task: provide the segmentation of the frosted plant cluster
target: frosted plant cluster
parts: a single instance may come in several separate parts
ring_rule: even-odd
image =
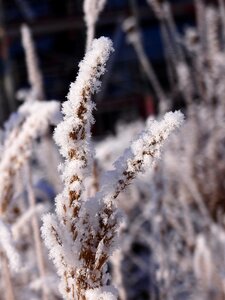
[[[145,293],[158,299],[220,299],[224,297],[224,280],[223,271],[225,266],[224,257],[224,165],[224,140],[225,136],[224,125],[225,112],[224,107],[224,73],[225,67],[224,46],[224,4],[221,0],[218,6],[206,6],[203,1],[196,1],[197,28],[186,28],[183,36],[177,32],[169,4],[165,2],[148,1],[159,20],[168,64],[168,78],[171,85],[170,92],[167,99],[181,99],[185,103],[187,119],[184,125],[176,136],[171,137],[159,163],[148,178],[148,182],[138,180],[130,190],[127,197],[133,206],[122,228],[120,243],[120,248],[117,253],[120,263],[112,261],[116,274],[120,273],[120,279],[115,275],[112,280],[120,286],[119,293],[120,299],[136,299]],[[115,139],[117,144],[122,143],[122,138],[118,135]],[[148,76],[150,83],[154,89],[154,80]],[[136,270],[131,276],[128,270]],[[160,100],[159,94],[155,91],[156,97]],[[159,109],[162,114],[162,107],[159,102]],[[141,57],[137,55],[142,65]]]
[[[92,141],[91,130],[94,123],[93,113],[95,108],[93,97],[100,90],[102,77],[106,71],[106,63],[114,50],[110,39],[103,37],[95,39],[95,25],[107,1],[84,1],[83,7],[87,31],[86,52],[80,64],[76,80],[71,84],[67,98],[62,107],[62,120],[59,111],[59,102],[46,100],[42,76],[30,30],[26,25],[21,29],[30,89],[18,92],[18,98],[24,101],[4,125],[1,132],[0,187],[0,298],[11,300],[57,300],[62,298],[72,300],[131,300],[135,299],[196,300],[224,300],[225,239],[224,220],[225,171],[224,142],[225,138],[224,123],[225,117],[224,94],[225,62],[225,9],[223,1],[214,6],[207,5],[201,0],[196,1],[196,27],[185,29],[183,35],[177,31],[169,3],[151,0],[147,1],[158,19],[162,35],[168,72],[169,91],[164,91],[142,44],[141,29],[135,15],[121,24],[129,42],[134,48],[139,62],[157,100],[159,117],[119,126],[116,135],[112,135],[101,141]],[[60,122],[53,133],[62,158],[57,157],[58,151],[53,145],[50,125]],[[180,106],[180,99],[186,116],[183,126],[183,114],[179,111],[164,113],[174,106]],[[58,163],[62,184],[56,169]],[[55,207],[50,207],[55,197]],[[176,134],[170,134],[180,127]],[[43,240],[40,235],[41,228]]]
[[[85,187],[85,179],[90,173],[94,154],[90,142],[90,127],[93,122],[92,111],[94,107],[90,96],[99,89],[100,83],[99,78],[105,71],[105,65],[112,50],[112,44],[109,39],[102,37],[94,41],[90,50],[86,54],[79,66],[79,72],[75,82],[71,84],[69,93],[62,109],[64,116],[63,120],[57,127],[55,131],[55,139],[60,148],[61,153],[65,159],[65,163],[60,167],[64,184],[64,190],[56,199],[56,215],[46,215],[43,220],[42,234],[45,240],[46,245],[62,279],[61,292],[64,298],[75,299],[89,299],[88,295],[99,295],[97,299],[103,299],[107,297],[116,298],[108,293],[99,293],[101,287],[106,287],[109,279],[106,269],[106,262],[116,246],[117,232],[120,221],[120,215],[115,201],[118,196],[131,182],[139,172],[143,171],[145,164],[150,164],[159,156],[162,145],[172,131],[183,123],[183,116],[180,112],[168,113],[161,122],[153,121],[148,123],[145,131],[141,133],[115,164],[115,169],[105,174],[106,181],[102,185],[96,195],[88,199],[82,198]]]
[[[36,112],[30,115],[26,120],[22,126],[21,130],[12,140],[12,136],[8,137],[11,139],[10,147],[8,147],[8,141],[6,140],[7,147],[3,146],[5,151],[2,155],[0,163],[0,170],[1,174],[0,181],[1,190],[0,191],[0,214],[4,213],[7,207],[11,197],[11,193],[13,181],[13,178],[18,171],[23,165],[27,159],[31,154],[32,145],[32,141],[44,132],[47,128],[49,122],[58,109],[58,103],[53,101],[54,102],[42,103],[38,103],[34,104]],[[38,110],[42,110],[43,112],[41,115]]]

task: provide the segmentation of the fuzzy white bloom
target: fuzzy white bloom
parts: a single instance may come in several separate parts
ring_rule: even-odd
[[[14,272],[18,272],[21,265],[20,257],[14,245],[14,243],[11,232],[9,226],[7,226],[0,218],[0,248],[3,252],[4,254],[7,258],[9,262],[11,270]]]
[[[22,40],[23,47],[25,52],[26,62],[27,69],[29,82],[31,86],[31,90],[30,90],[29,94],[28,94],[24,96],[28,98],[28,100],[42,100],[44,99],[44,95],[43,82],[42,75],[38,65],[38,61],[34,45],[32,38],[30,29],[27,25],[23,25],[21,28]]]

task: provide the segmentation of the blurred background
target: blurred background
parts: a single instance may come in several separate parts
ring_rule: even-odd
[[[19,104],[15,97],[15,92],[22,88],[28,88],[28,84],[24,53],[21,42],[20,26],[24,23],[28,24],[32,32],[38,55],[40,67],[43,74],[45,91],[48,99],[64,100],[68,90],[69,83],[74,80],[78,66],[78,62],[82,59],[84,52],[86,33],[83,17],[83,0],[0,0],[0,99],[1,103],[0,118],[1,123],[6,120],[10,113],[16,110]],[[118,119],[129,121],[152,114],[157,108],[155,96],[137,57],[134,47],[127,42],[126,35],[122,28],[123,21],[134,14],[139,23],[144,50],[150,60],[162,86],[168,90],[168,83],[159,23],[151,9],[145,0],[109,0],[97,23],[96,36],[106,35],[113,40],[115,52],[108,66],[108,75],[104,79],[102,88],[96,99],[97,105],[96,117],[97,121],[93,133],[98,136],[114,131]],[[191,0],[175,0],[169,1],[177,25],[178,31],[183,32],[184,28],[194,24],[194,7]]]

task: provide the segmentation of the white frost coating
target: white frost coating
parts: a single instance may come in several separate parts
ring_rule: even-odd
[[[62,110],[64,115],[63,121],[59,124],[55,130],[54,138],[60,149],[61,154],[67,159],[62,167],[62,178],[65,183],[65,188],[63,197],[59,196],[62,200],[56,200],[58,216],[62,216],[63,210],[62,212],[63,201],[68,201],[67,200],[68,186],[71,191],[78,191],[80,194],[83,189],[82,180],[89,175],[90,175],[91,171],[89,167],[92,161],[93,152],[90,142],[90,128],[94,121],[92,114],[94,104],[91,100],[91,95],[98,91],[100,84],[100,76],[104,74],[105,70],[105,64],[109,57],[110,52],[113,51],[112,42],[107,38],[103,37],[93,41],[91,50],[85,55],[83,60],[79,65],[79,72],[75,82],[71,83],[69,92],[67,97],[68,101],[64,102]],[[71,178],[76,174],[79,174],[79,180],[71,182]],[[75,151],[76,153],[76,157],[72,156]]]
[[[9,193],[13,180],[13,178],[18,171],[23,165],[26,160],[30,157],[31,153],[32,143],[34,139],[40,136],[45,132],[52,120],[55,115],[59,109],[59,103],[54,101],[49,101],[47,102],[35,102],[29,105],[35,105],[35,111],[28,116],[20,129],[21,130],[11,137],[10,147],[6,148],[4,146],[4,152],[3,152],[0,164],[0,170],[1,174],[0,179],[0,213],[4,212],[9,201],[11,197]]]
[[[82,269],[84,262],[80,259],[82,244],[82,239],[78,237],[78,230],[85,235],[85,226],[77,227],[76,223],[79,218],[79,210],[83,201],[84,184],[85,179],[91,174],[91,168],[94,150],[93,150],[90,141],[91,134],[90,130],[94,120],[92,114],[95,105],[91,100],[91,96],[98,91],[101,84],[100,77],[105,73],[105,66],[110,54],[113,51],[111,39],[102,37],[93,41],[91,49],[86,54],[83,60],[79,65],[79,72],[75,82],[71,83],[69,92],[67,97],[67,101],[63,103],[62,111],[64,116],[62,121],[57,127],[54,134],[54,138],[60,149],[60,151],[65,160],[64,164],[60,165],[60,169],[62,173],[62,179],[64,183],[64,190],[56,198],[56,215],[48,215],[43,218],[42,235],[49,250],[50,256],[56,266],[61,279],[60,290],[65,299],[77,299],[73,292],[77,290],[80,283],[79,277],[87,278],[82,275],[88,267]],[[83,293],[83,289],[80,288],[79,294]]]
[[[53,261],[56,266],[57,267],[59,276],[62,276],[63,274],[62,264],[64,260],[64,256],[63,251],[61,238],[59,235],[59,228],[55,215],[51,214],[47,214],[43,216],[43,224],[44,224],[41,229],[42,231],[42,236],[45,242],[46,247],[49,249],[49,256]]]
[[[26,95],[24,96],[29,100],[43,100],[44,98],[43,83],[42,75],[38,65],[38,61],[33,41],[31,35],[30,29],[27,25],[23,25],[21,28],[22,40],[23,47],[25,52],[26,62],[27,69],[29,82],[31,86],[31,88],[30,92]]]
[[[85,16],[85,20],[87,24],[95,24],[99,15],[103,9],[106,2],[106,0],[85,0],[84,3],[84,7],[83,5]]]
[[[104,288],[100,288],[92,289],[87,290],[85,294],[86,298],[86,300],[117,300],[118,294],[117,290],[112,286],[105,286]]]
[[[84,9],[84,17],[87,27],[87,36],[86,49],[89,50],[91,46],[92,42],[94,38],[95,32],[95,25],[98,19],[99,15],[105,6],[106,0],[84,0],[83,11]]]
[[[68,101],[64,102],[63,105],[62,111],[64,115],[64,120],[56,128],[54,137],[56,142],[60,148],[62,155],[66,158],[68,158],[68,150],[72,144],[73,141],[69,140],[67,133],[74,129],[74,127],[82,125],[81,122],[82,122],[78,115],[78,110],[83,100],[84,95],[83,95],[85,87],[90,88],[91,94],[93,94],[99,90],[101,84],[99,78],[104,74],[105,70],[105,64],[108,59],[110,52],[113,51],[112,44],[111,40],[102,36],[101,38],[94,40],[91,50],[85,55],[84,59],[80,62],[79,67],[79,72],[75,82],[71,83],[69,93],[67,97]],[[95,106],[93,102],[90,102],[90,104],[87,108],[87,111],[84,115],[84,119],[88,121],[86,125],[86,130],[90,130],[90,126],[94,122],[92,114],[92,111]],[[90,101],[90,94],[87,100]]]
[[[11,270],[14,272],[18,272],[21,265],[20,257],[14,245],[14,244],[11,232],[8,226],[0,219],[0,249],[3,250],[3,251],[5,255],[8,259],[10,266]]]
[[[117,246],[117,234],[119,226],[121,220],[121,216],[115,200],[118,196],[131,182],[137,175],[140,172],[144,171],[144,166],[153,164],[160,155],[161,149],[166,139],[167,139],[171,132],[180,127],[184,118],[182,113],[178,111],[173,113],[167,113],[162,121],[148,121],[146,130],[141,133],[133,143],[131,143],[131,147],[125,151],[123,156],[115,163],[115,170],[105,173],[105,182],[102,183],[102,187],[95,197],[91,198],[86,201],[84,206],[82,206],[77,223],[77,227],[92,233],[92,238],[94,242],[101,237],[96,246],[93,242],[93,244],[86,238],[82,236],[82,231],[78,232],[77,240],[81,239],[82,241],[83,248],[90,249],[91,246],[95,247],[95,266],[99,264],[104,258],[110,256]],[[85,225],[83,224],[83,220],[85,220]]]
[[[114,250],[117,242],[117,234],[121,216],[116,204],[115,199],[136,176],[140,172],[144,170],[144,166],[147,162],[151,164],[158,158],[164,142],[172,131],[180,126],[184,120],[181,112],[167,113],[162,121],[148,121],[146,128],[124,153],[123,157],[115,163],[115,170],[107,173],[107,179],[95,197],[87,199],[84,196],[85,192],[86,180],[92,171],[91,164],[93,157],[93,151],[90,141],[91,136],[90,129],[94,121],[92,114],[94,105],[91,101],[91,95],[100,89],[100,77],[105,71],[105,65],[113,46],[109,39],[103,37],[93,42],[91,50],[88,51],[80,65],[79,73],[75,82],[71,84],[67,99],[62,108],[63,120],[56,128],[54,138],[60,149],[65,161],[60,167],[64,184],[64,190],[56,198],[56,215],[46,215],[43,220],[42,235],[49,250],[51,258],[55,264],[61,277],[60,290],[64,298],[72,300],[79,299],[116,299],[115,291],[107,286],[108,276],[106,266],[106,262]]]
[[[183,114],[179,111],[166,113],[162,121],[151,120],[153,119],[147,120],[146,129],[131,143],[131,147],[124,152],[123,156],[114,163],[115,168],[116,169],[106,174],[105,173],[106,181],[103,194],[107,195],[116,196],[111,193],[116,190],[118,193],[120,188],[124,189],[127,184],[136,176],[137,172],[141,172],[146,164],[146,163],[150,164],[154,162],[155,159],[160,157],[160,153],[163,143],[174,129],[178,128],[182,125],[184,118]],[[123,174],[124,170],[128,173],[130,173],[131,178],[129,179]],[[119,180],[123,180],[122,184],[118,184],[118,178],[123,177]],[[107,197],[108,201],[111,197]],[[111,184],[107,184],[108,181]]]

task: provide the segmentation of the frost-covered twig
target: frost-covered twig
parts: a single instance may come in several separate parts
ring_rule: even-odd
[[[137,22],[134,17],[129,17],[131,18],[126,19],[124,23],[123,24],[123,28],[127,35],[128,42],[131,43],[135,50],[138,58],[143,69],[152,86],[153,89],[156,94],[158,99],[160,102],[160,107],[162,107],[162,110],[166,111],[166,110],[169,105],[168,106],[169,98],[168,100],[159,82],[152,65],[150,61],[149,61],[144,49],[140,31],[139,30],[137,24]]]
[[[65,158],[65,162],[63,166],[63,171],[64,191],[56,198],[56,209],[58,221],[55,216],[47,215],[44,219],[44,224],[42,229],[46,244],[50,251],[51,256],[57,266],[59,275],[62,277],[63,283],[61,291],[65,298],[74,299],[78,298],[83,299],[83,292],[82,281],[76,278],[77,269],[80,263],[79,260],[79,250],[80,246],[76,240],[78,232],[78,228],[76,224],[82,201],[83,203],[82,194],[84,191],[84,183],[85,179],[91,172],[90,166],[92,161],[93,152],[90,145],[90,129],[93,122],[92,112],[94,104],[91,100],[91,95],[98,91],[100,84],[99,80],[101,76],[105,71],[105,65],[111,51],[113,50],[111,41],[103,37],[94,41],[90,50],[88,51],[80,65],[80,69],[75,82],[71,84],[68,99],[63,105],[64,120],[57,127],[55,133],[55,139],[60,148],[61,153]]]
[[[138,173],[143,171],[145,166],[153,163],[156,158],[159,158],[162,145],[172,131],[177,128],[180,127],[183,122],[183,114],[178,111],[173,113],[171,112],[165,114],[164,119],[160,122],[150,120],[147,125],[146,130],[142,132],[138,138],[132,143],[130,149],[127,150],[122,158],[119,159],[115,164],[116,169],[115,170],[117,179],[113,194],[111,195],[111,199],[115,199],[124,188],[136,177]],[[112,181],[111,181],[110,185],[113,186]]]
[[[119,195],[132,181],[136,177],[138,173],[143,171],[147,165],[151,164],[159,157],[162,146],[164,142],[172,131],[183,123],[183,115],[179,112],[166,114],[164,119],[160,122],[154,121],[149,123],[146,129],[131,145],[131,146],[115,164],[115,170],[109,172],[105,175],[106,181],[102,183],[102,187],[95,197],[88,199],[81,209],[78,221],[78,227],[85,231],[78,232],[77,241],[80,241],[80,258],[83,259],[83,265],[80,269],[78,278],[84,280],[83,276],[85,275],[84,287],[88,290],[93,290],[93,295],[101,288],[103,293],[108,279],[105,267],[109,257],[115,249],[117,242],[117,233],[120,222],[120,214],[117,208],[116,199]]]
[[[31,100],[43,100],[45,97],[44,93],[43,80],[41,72],[39,67],[38,62],[37,56],[34,44],[32,38],[30,29],[27,25],[23,25],[21,28],[22,38],[22,42],[25,53],[26,63],[27,68],[28,78],[31,88],[31,89],[28,95],[28,99]]]
[[[36,102],[32,103],[35,109],[35,113],[32,113],[26,120],[22,126],[19,133],[14,140],[13,139],[10,148],[5,149],[1,159],[0,166],[1,177],[0,178],[0,214],[3,214],[6,210],[13,194],[13,180],[16,174],[21,168],[29,157],[31,156],[32,143],[34,139],[43,134],[54,117],[58,110],[59,104],[54,101],[50,101],[45,103]]]
[[[105,6],[106,0],[84,0],[83,11],[84,9],[84,18],[86,23],[87,29],[87,30],[86,51],[90,50],[91,45],[95,36],[95,26],[98,19],[99,15]]]

